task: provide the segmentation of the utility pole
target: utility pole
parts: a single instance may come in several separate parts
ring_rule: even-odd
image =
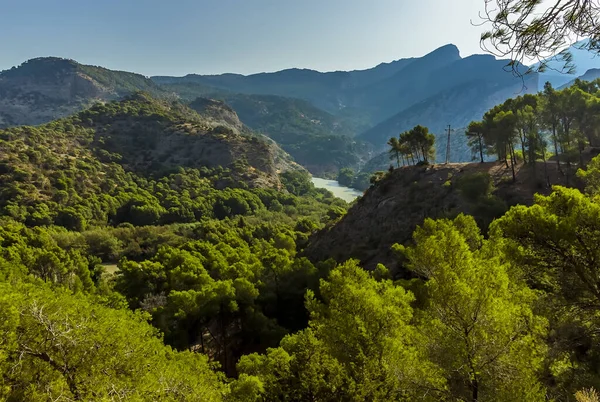
[[[450,149],[450,141],[451,129],[451,125],[448,125],[447,132],[447,141],[446,158],[446,162],[444,163],[448,164],[449,163]]]

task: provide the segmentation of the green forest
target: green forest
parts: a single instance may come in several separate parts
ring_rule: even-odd
[[[529,94],[510,99],[488,111],[484,116],[482,121],[472,121],[466,132],[471,147],[476,158],[484,162],[484,155],[495,155],[500,161],[509,161],[514,175],[515,162],[520,160],[535,167],[536,161],[542,161],[546,172],[548,159],[552,158],[558,170],[568,175],[572,164],[584,165],[584,152],[587,147],[597,147],[599,143],[598,120],[600,116],[600,80],[589,82],[577,79],[572,86],[557,91],[547,82],[543,91],[535,95]]]
[[[346,120],[313,110],[309,102],[268,95],[221,94],[230,104],[200,97],[214,89],[201,83],[194,87],[175,82],[161,86],[141,75],[76,64],[73,60],[46,57],[1,74],[0,84],[11,78],[16,88],[32,76],[44,84],[22,96],[15,110],[30,112],[49,100],[47,82],[70,81],[63,97],[87,109],[40,125],[22,125],[0,129],[0,401],[191,401],[224,402],[551,401],[600,402],[600,81],[577,80],[562,89],[548,83],[537,93],[516,95],[482,114],[459,134],[472,150],[474,162],[436,166],[436,135],[420,124],[388,140],[389,172],[353,171],[372,149],[347,135],[363,122],[363,114],[348,108]],[[492,25],[480,41],[510,60],[506,68],[516,75],[543,73],[544,62],[524,74],[521,61],[538,58],[565,45],[566,37],[588,37],[588,49],[600,54],[599,6],[593,2],[562,1],[540,13],[540,0],[489,0],[480,18]],[[312,184],[310,168],[366,192],[351,204]],[[338,104],[326,88],[318,91],[324,104]],[[406,237],[395,240],[398,228],[407,229]],[[372,95],[396,89],[379,86]],[[101,87],[88,86],[93,75]],[[89,93],[84,104],[77,90]],[[208,82],[219,82],[221,76],[209,76]],[[300,83],[295,92],[311,89]]]
[[[516,206],[486,227],[478,227],[474,218],[461,214],[438,220],[427,219],[415,230],[412,242],[391,247],[404,274],[394,274],[380,263],[374,271],[363,270],[360,261],[310,261],[303,253],[314,232],[333,226],[348,212],[349,204],[313,187],[307,172],[295,170],[279,173],[280,188],[250,185],[254,168],[237,160],[227,167],[173,166],[151,160],[153,132],[188,128],[187,137],[223,136],[223,128],[199,130],[204,121],[188,108],[137,95],[126,100],[97,106],[73,116],[37,127],[17,127],[0,131],[0,156],[0,398],[7,401],[86,400],[292,401],[489,400],[574,400],[600,389],[600,280],[598,274],[600,231],[600,156],[576,174],[586,188],[555,187],[549,196],[538,195],[533,206]],[[575,116],[565,133],[564,110],[559,107],[555,133],[546,131],[547,99],[568,92],[548,89],[537,97],[513,99],[489,112],[480,124],[486,151],[512,161],[522,131],[526,134],[520,156],[530,163],[546,152],[539,139],[545,131],[558,141],[560,164],[578,156],[578,141],[596,141]],[[403,161],[427,163],[433,145],[427,129],[419,127],[401,135],[397,143],[410,145]],[[586,102],[564,101],[576,116],[597,117],[593,111],[596,83],[579,83],[571,91],[588,98]],[[229,132],[224,138],[249,145],[261,140]],[[130,144],[143,132],[148,149]],[[509,131],[499,121],[515,123]]]

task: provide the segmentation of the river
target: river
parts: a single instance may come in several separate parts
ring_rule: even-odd
[[[314,177],[313,176],[312,183],[318,188],[323,188],[328,190],[332,192],[335,196],[340,198],[348,202],[352,202],[358,197],[364,195],[361,191],[351,188],[340,185],[336,180],[330,180]]]

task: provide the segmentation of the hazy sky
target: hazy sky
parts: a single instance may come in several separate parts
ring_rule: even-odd
[[[152,75],[176,75],[233,72],[246,74],[295,67],[324,71],[362,69],[404,57],[421,56],[447,43],[457,44],[463,56],[480,52],[478,39],[483,28],[471,26],[484,6],[484,0],[177,0],[4,0],[0,12],[0,70],[9,68],[31,58],[43,56],[57,56],[71,58],[83,63]]]

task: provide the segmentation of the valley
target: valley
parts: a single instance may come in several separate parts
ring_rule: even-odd
[[[297,161],[314,175],[335,178],[340,169],[348,168],[370,174],[386,166],[381,155],[389,138],[418,124],[426,125],[436,136],[438,162],[446,160],[446,128],[452,126],[450,162],[468,162],[472,157],[463,134],[470,122],[481,118],[487,110],[511,97],[536,92],[551,75],[534,73],[521,77],[505,73],[506,60],[496,60],[492,56],[476,55],[463,58],[455,45],[446,45],[423,56],[384,63],[367,70],[324,73],[311,70],[293,69],[247,76],[231,74],[208,76],[192,74],[181,77],[157,76],[148,78],[141,75],[81,64],[71,60],[55,58],[37,58],[0,73],[0,127],[23,124],[39,124],[77,112],[97,102],[107,102],[141,90],[161,99],[176,100],[202,108],[206,98],[221,101],[230,107],[244,125],[271,138]],[[580,74],[588,79],[592,78],[596,63],[581,51],[574,50],[581,63]]]
[[[580,14],[551,7],[540,21],[527,14],[544,8],[541,2],[485,2],[489,29],[480,35],[485,54],[446,42],[458,37],[456,32],[429,22],[440,9],[452,20],[463,14],[438,3],[433,11],[425,4],[318,5],[275,2],[271,4],[202,2],[136,5],[95,3],[27,10],[27,24],[3,20],[16,44],[5,60],[62,48],[57,54],[106,63],[101,67],[61,57],[35,57],[0,72],[0,401],[167,401],[180,402],[547,401],[600,402],[600,71],[598,27],[585,2],[576,4]],[[323,72],[293,65],[324,59],[346,69]],[[374,65],[372,57],[419,54]],[[556,57],[579,65],[565,73]],[[571,43],[556,31],[587,39]],[[320,46],[336,37],[335,52]],[[135,67],[155,75],[120,70]],[[424,41],[422,27],[436,40]]]
[[[341,185],[338,181],[334,180],[330,180],[319,178],[313,177],[311,181],[316,188],[321,188],[325,189],[329,191],[335,196],[344,200],[349,203],[353,201],[357,198],[363,195],[363,193],[357,190]]]

